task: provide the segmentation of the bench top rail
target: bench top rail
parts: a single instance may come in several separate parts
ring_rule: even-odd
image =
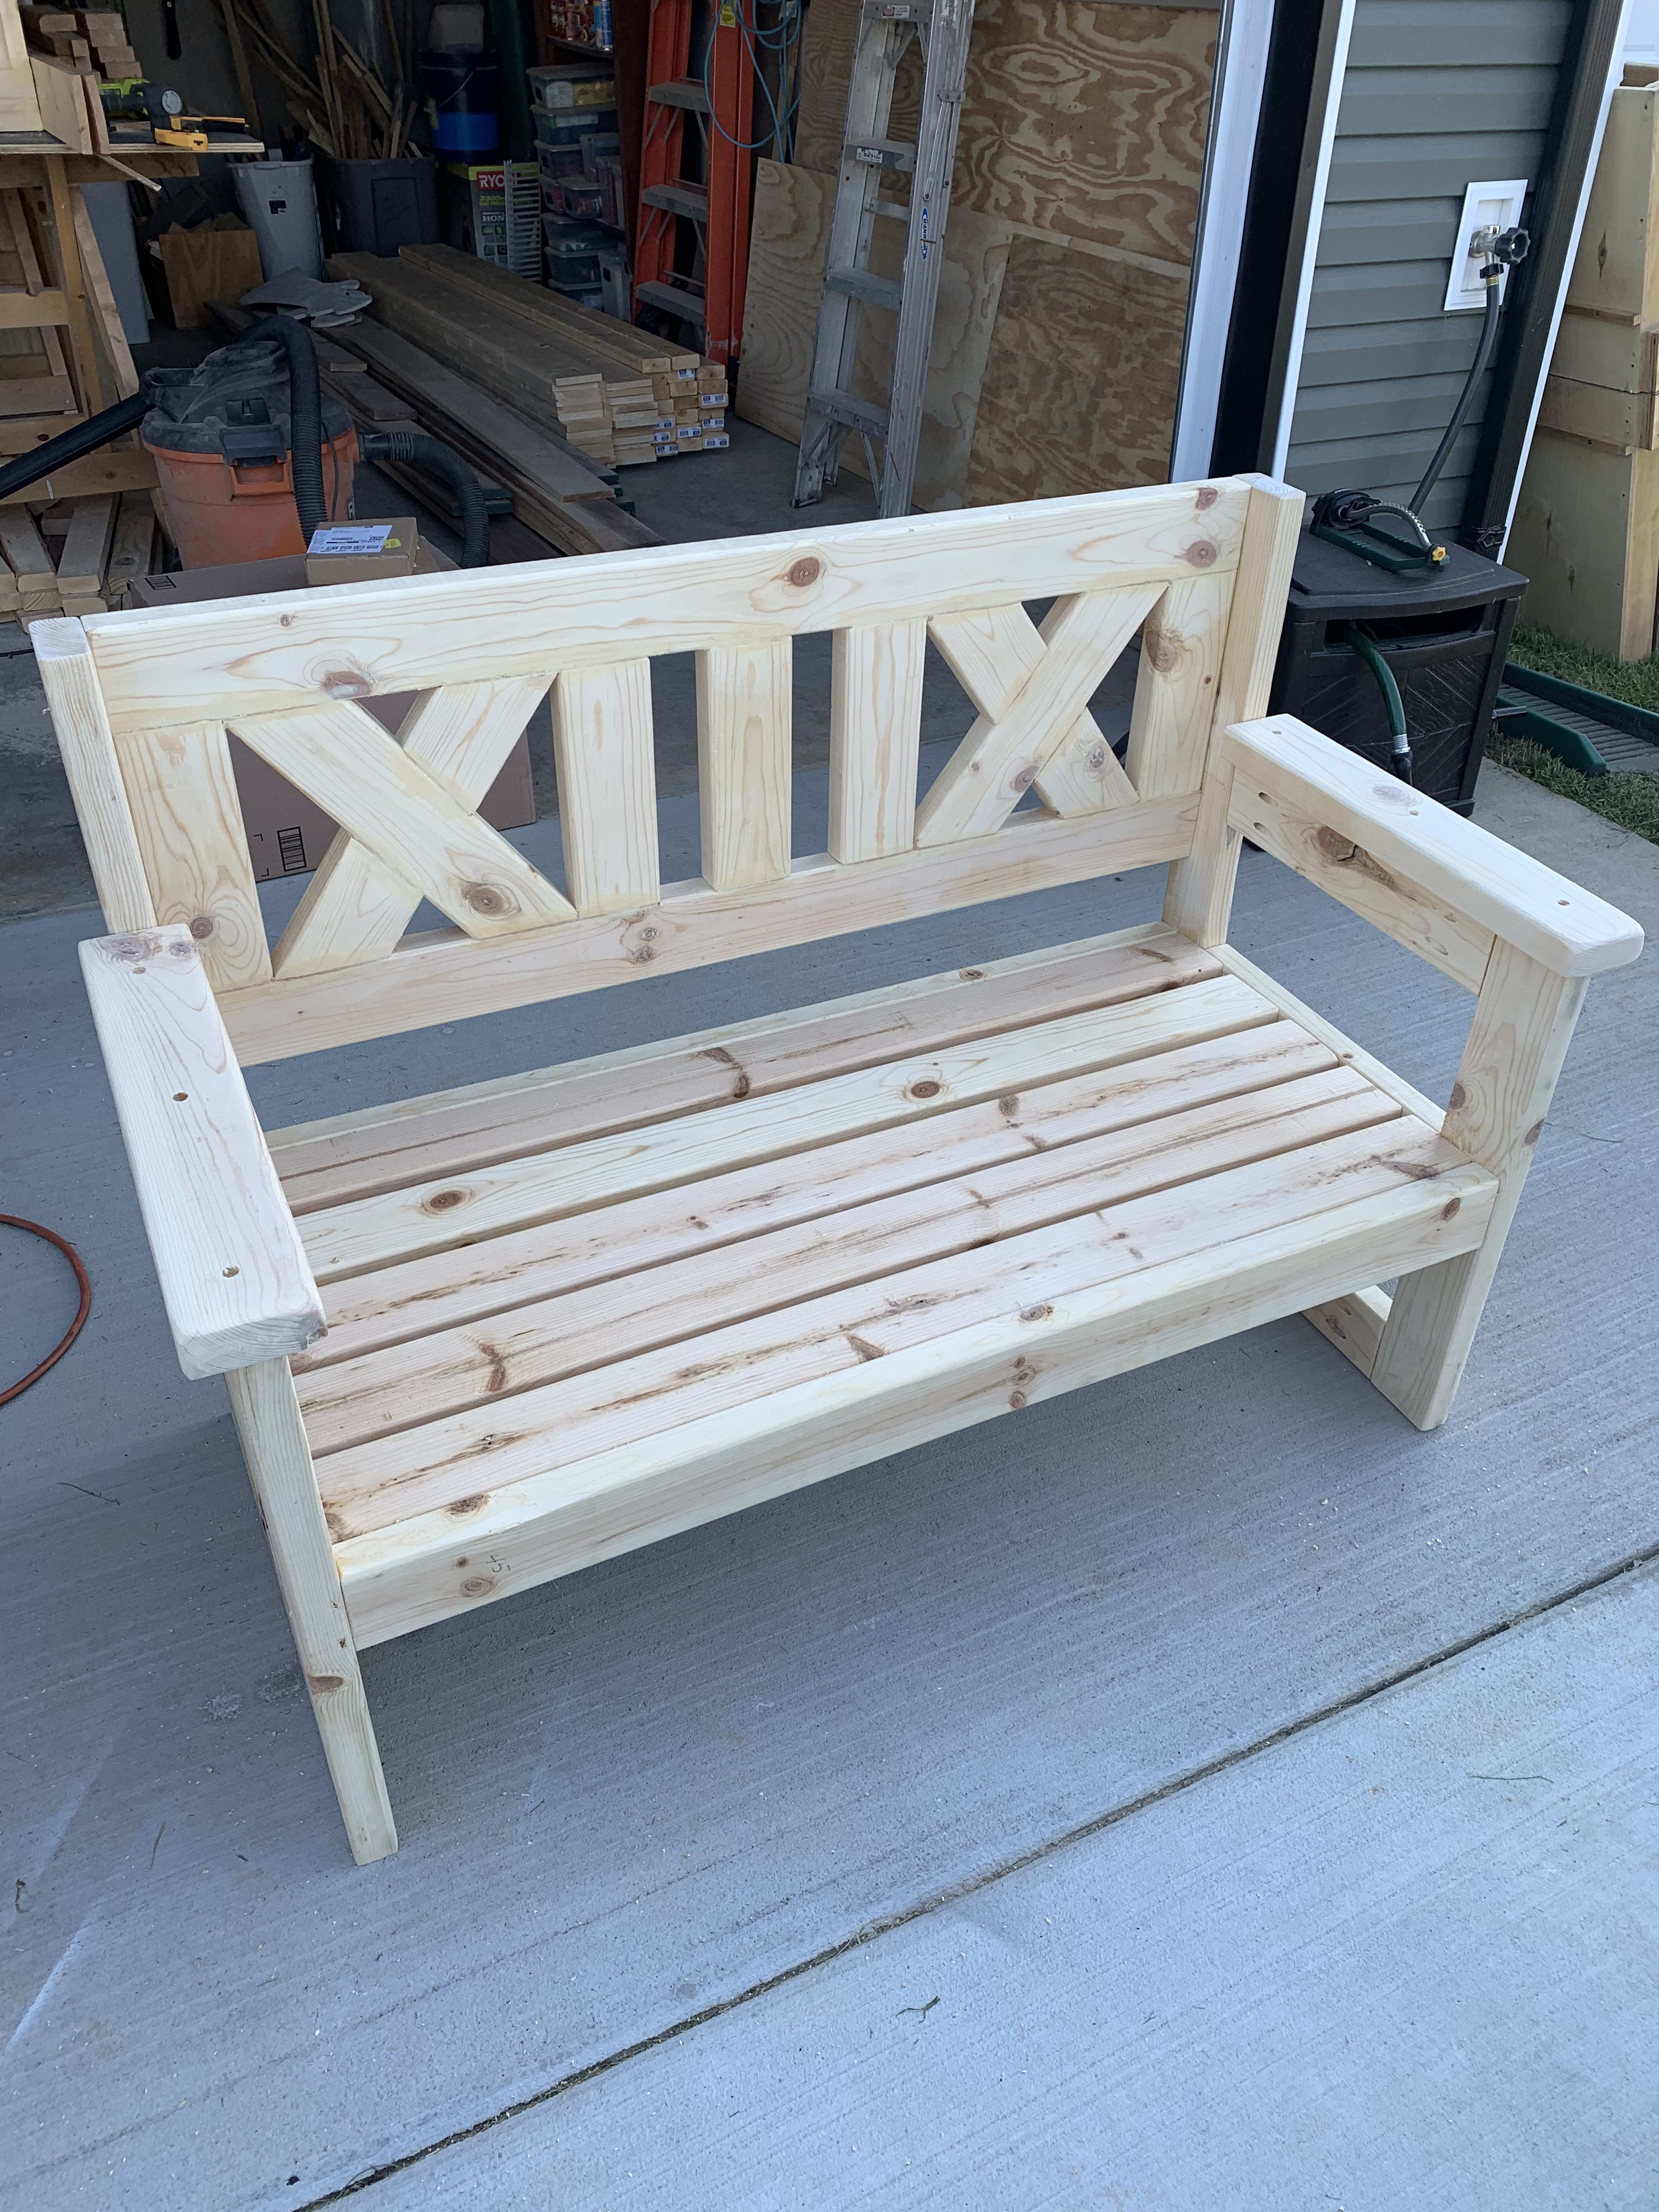
[[[854,526],[47,623],[33,633],[112,929],[182,921],[191,929],[240,1056],[252,1062],[582,989],[1158,861],[1190,852],[1212,732],[1237,714],[1282,615],[1284,551],[1299,524],[1301,495],[1261,477],[1238,477]],[[268,942],[230,762],[232,732],[340,825],[288,927]],[[702,875],[682,885],[660,882],[649,662],[696,653]],[[477,812],[528,717],[550,697],[565,879],[556,886]],[[803,860],[791,848],[793,639],[832,632],[830,850]],[[973,702],[972,724],[919,805],[923,661],[931,642]],[[1139,635],[1139,663],[1127,756],[1121,763],[1088,707],[1102,678]],[[394,734],[362,702],[416,694]],[[447,929],[410,933],[423,898],[447,916]],[[1040,625],[1025,603],[1053,600]]]

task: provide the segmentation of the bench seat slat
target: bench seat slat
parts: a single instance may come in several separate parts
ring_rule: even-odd
[[[921,1050],[1175,988],[1223,972],[1220,959],[1158,924],[1006,960],[567,1065],[546,1068],[275,1133],[268,1140],[291,1206],[299,1213],[747,1097],[757,1097]]]
[[[1287,1020],[1160,1053],[1129,1065],[1025,1088],[931,1118],[920,1149],[910,1125],[860,1135],[710,1177],[695,1187],[678,1186],[336,1282],[326,1289],[327,1332],[295,1361],[299,1373],[545,1298],[951,1176],[973,1173],[1042,1147],[1062,1146],[1319,1073],[1337,1064],[1337,1054]]]
[[[330,1455],[317,1469],[325,1507],[336,1545],[413,1516],[442,1510],[462,1535],[468,1515],[486,1510],[492,1492],[597,1454],[902,1351],[936,1336],[1017,1313],[1041,1322],[1056,1301],[1186,1254],[1202,1253],[1262,1229],[1307,1222],[1308,1249],[1317,1249],[1319,1216],[1348,1200],[1417,1188],[1468,1165],[1462,1155],[1407,1115],[1382,1128],[1367,1128],[1059,1222],[794,1305]]]
[[[930,1117],[951,1107],[1056,1078],[1128,1062],[1181,1043],[1265,1024],[1277,1014],[1252,987],[1226,975],[1163,994],[943,1048],[759,1097],[734,1098],[720,1109],[508,1161],[453,1178],[441,1178],[311,1214],[300,1222],[302,1240],[319,1282],[340,1277],[749,1163],[782,1157],[846,1135]]]
[[[1476,1247],[1492,1213],[1495,1182],[1485,1170],[1462,1161],[1426,1178],[1342,1198],[1313,1217],[1279,1221],[1042,1302],[1018,1306],[1019,1283],[992,1318],[932,1338],[573,1462],[509,1480],[505,1466],[491,1470],[494,1489],[336,1544],[335,1558],[357,1644],[377,1644],[891,1454],[1338,1297],[1355,1284],[1411,1272]]]
[[[1273,1089],[1176,1112],[1109,1135],[1030,1150],[973,1173],[917,1186],[785,1228],[766,1228],[740,1243],[549,1297],[477,1323],[427,1336],[303,1376],[299,1394],[313,1452],[321,1456],[473,1406],[505,1407],[509,1395],[750,1317],[1149,1194],[1400,1117],[1400,1107],[1351,1069],[1340,1066]],[[701,1213],[703,1187],[691,1184],[672,1194],[684,1207]],[[908,1132],[924,1155],[929,1128]]]

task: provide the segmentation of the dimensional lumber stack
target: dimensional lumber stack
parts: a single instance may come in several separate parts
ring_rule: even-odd
[[[118,11],[77,10],[23,7],[20,11],[27,40],[31,49],[67,63],[82,73],[92,72],[106,82],[141,78],[144,73],[130,44],[122,15]]]
[[[37,620],[99,613],[125,606],[130,586],[152,568],[156,526],[151,497],[146,491],[106,494],[57,502],[32,509],[25,504],[0,505],[0,619],[15,619],[27,629]]]
[[[1653,70],[1631,68],[1611,99],[1607,129],[1504,560],[1532,579],[1523,609],[1528,622],[1624,660],[1645,659],[1655,649],[1659,596],[1659,428],[1655,417],[1659,375],[1659,94]]]
[[[726,446],[725,369],[692,353],[674,351],[654,337],[453,248],[414,245],[392,259],[348,253],[330,261],[331,273],[357,277],[374,298],[374,319],[523,413],[556,422],[568,443],[605,469]]]

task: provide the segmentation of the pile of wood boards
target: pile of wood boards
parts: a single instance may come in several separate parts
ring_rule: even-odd
[[[314,70],[308,70],[295,59],[290,41],[264,0],[217,0],[251,126],[257,124],[258,110],[248,61],[255,58],[282,86],[290,113],[322,151],[342,159],[392,160],[419,151],[410,145],[410,130],[420,109],[417,96],[409,84],[392,9],[382,8],[382,28],[391,51],[394,82],[391,85],[334,23],[328,0],[312,0],[317,46]]]
[[[570,444],[610,467],[634,466],[698,451],[722,450],[730,443],[725,419],[729,398],[724,365],[703,362],[696,355],[665,354],[643,360],[633,377],[619,368],[599,369],[557,381],[555,396],[561,426]]]
[[[68,63],[82,73],[93,73],[104,81],[122,81],[143,77],[143,72],[130,44],[123,15],[117,11],[74,10],[23,6],[20,14],[29,47]]]
[[[978,0],[973,25],[915,490],[918,507],[946,508],[1161,482],[1168,476],[1215,63],[1217,12],[1197,6],[1031,7],[1025,0]],[[794,163],[758,161],[737,413],[793,441],[800,433],[841,149],[860,0],[813,0],[805,35]],[[858,395],[884,403],[890,375],[892,316],[865,311],[853,386]],[[901,70],[887,135],[913,140],[919,111],[920,60],[914,48]],[[896,277],[903,249],[902,225],[878,223],[872,269]],[[862,476],[866,461],[855,437],[842,447],[842,465]],[[883,192],[902,198],[908,186],[890,172]]]
[[[351,253],[332,258],[331,274],[356,276],[373,297],[375,319],[512,406],[562,426],[567,442],[607,468],[725,447],[727,393],[724,367],[667,348],[660,339],[453,248],[415,245],[393,259]]]
[[[483,480],[508,492],[516,520],[556,550],[572,556],[623,550],[659,543],[656,534],[617,503],[614,483],[532,418],[503,403],[447,362],[367,318],[314,337],[325,384],[362,429],[417,428],[442,441],[468,462]],[[420,503],[444,511],[442,492],[416,470],[382,461],[375,464],[411,490]],[[234,334],[252,319],[233,303],[214,302],[215,319]],[[373,263],[373,257],[344,257],[346,260]]]
[[[64,500],[32,509],[27,504],[0,504],[0,617],[9,617],[29,628],[36,620],[98,613],[124,605],[131,583],[151,572],[157,524],[151,496],[147,491]]]
[[[1655,650],[1659,603],[1659,92],[1653,69],[1630,68],[1612,96],[1605,136],[1504,559],[1530,577],[1525,618],[1566,638],[1627,660],[1646,659]]]

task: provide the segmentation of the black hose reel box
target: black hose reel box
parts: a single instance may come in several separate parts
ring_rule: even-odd
[[[1393,574],[1304,532],[1298,546],[1269,710],[1295,715],[1387,772],[1393,750],[1387,708],[1374,672],[1341,635],[1345,624],[1361,624],[1370,632],[1395,677],[1402,696],[1416,787],[1466,816],[1473,810],[1475,781],[1525,577],[1464,548],[1449,544],[1444,562]]]

